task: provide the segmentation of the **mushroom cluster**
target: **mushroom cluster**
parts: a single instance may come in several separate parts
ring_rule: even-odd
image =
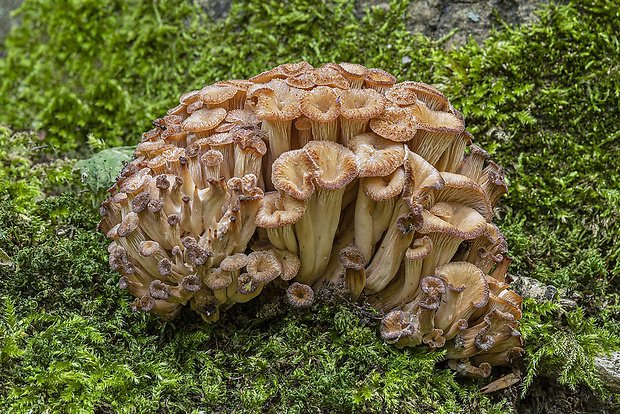
[[[523,340],[518,330],[522,299],[508,288],[505,278],[510,259],[503,233],[492,223],[493,207],[507,190],[502,168],[490,160],[487,152],[473,144],[461,114],[439,90],[420,82],[400,82],[388,72],[351,63],[327,64],[317,68],[304,62],[284,64],[248,80],[222,81],[182,95],[179,105],[154,122],[155,128],[145,133],[132,161],[123,170],[102,206],[100,228],[110,239],[110,266],[122,274],[119,285],[137,297],[131,307],[172,319],[187,303],[210,323],[236,302],[245,302],[259,295],[264,286],[278,278],[292,282],[286,294],[287,302],[298,307],[310,306],[317,290],[331,285],[356,301],[364,298],[383,314],[381,337],[399,347],[426,344],[432,348],[446,347],[451,367],[467,375],[488,376],[492,365],[503,365],[522,352]]]

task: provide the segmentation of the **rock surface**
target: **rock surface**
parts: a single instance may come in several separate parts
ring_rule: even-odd
[[[616,394],[620,394],[620,352],[616,351],[607,356],[608,355],[602,355],[594,359],[594,363],[598,370],[598,374],[601,381],[607,390]]]
[[[18,19],[16,18],[11,18],[10,14],[22,4],[23,0],[0,0],[0,43],[2,43],[4,39],[8,34],[13,24],[17,23]]]
[[[408,7],[407,14],[407,28],[414,33],[420,33],[437,40],[450,34],[454,29],[459,29],[444,43],[444,47],[460,46],[466,43],[471,35],[479,44],[488,37],[491,29],[496,28],[501,28],[503,22],[510,25],[517,25],[530,23],[538,20],[535,11],[544,5],[549,3],[549,0],[412,0]],[[368,7],[378,7],[388,10],[390,6],[388,2],[376,0],[357,0],[356,9],[360,18],[364,15]]]

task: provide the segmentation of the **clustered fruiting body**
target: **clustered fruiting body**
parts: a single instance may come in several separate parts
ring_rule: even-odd
[[[327,64],[317,69],[303,62],[282,65],[248,80],[223,81],[183,95],[178,106],[156,121],[136,149],[136,158],[124,168],[101,209],[100,229],[113,241],[109,247],[111,267],[123,274],[118,285],[137,296],[132,308],[172,318],[188,303],[209,323],[218,319],[221,311],[259,295],[263,287],[277,278],[291,282],[286,299],[292,306],[305,307],[312,303],[315,291],[324,286],[336,286],[353,301],[365,296],[370,304],[383,313],[382,338],[401,347],[424,343],[433,348],[446,347],[452,368],[469,375],[489,376],[491,365],[505,364],[522,352],[523,339],[518,331],[522,299],[509,289],[504,277],[510,260],[504,236],[492,221],[494,205],[507,190],[502,169],[480,148],[472,144],[462,116],[439,90],[419,82],[398,82],[390,73],[349,63]]]

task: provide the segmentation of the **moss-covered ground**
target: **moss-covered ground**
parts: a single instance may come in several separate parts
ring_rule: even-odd
[[[358,21],[350,1],[236,1],[226,21],[211,23],[199,7],[183,0],[26,0],[20,11],[22,24],[14,28],[0,51],[0,123],[12,127],[0,127],[0,411],[5,412],[133,412],[137,413],[236,412],[450,412],[509,413],[542,373],[567,387],[580,386],[611,400],[594,373],[592,357],[620,346],[620,93],[620,2],[616,0],[575,0],[541,9],[539,22],[529,27],[505,27],[481,45],[472,42],[457,50],[444,51],[438,42],[405,31],[405,4],[393,1],[390,11],[374,10]],[[261,299],[233,309],[216,325],[206,325],[189,310],[167,324],[149,315],[130,313],[129,295],[116,287],[119,275],[108,269],[105,237],[94,230],[98,217],[90,202],[104,186],[87,176],[88,190],[71,171],[75,159],[91,156],[99,149],[136,143],[151,121],[173,105],[181,93],[221,79],[252,76],[279,63],[304,59],[315,65],[331,61],[350,61],[386,69],[401,79],[421,80],[439,87],[464,114],[477,143],[487,149],[507,171],[510,194],[501,201],[497,220],[508,238],[514,275],[529,276],[562,289],[577,301],[577,308],[564,311],[556,300],[542,305],[527,300],[522,327],[527,340],[527,355],[517,366],[525,380],[518,386],[494,395],[481,395],[476,391],[490,380],[456,379],[438,354],[424,349],[397,350],[378,339],[378,319],[371,310],[326,297],[308,311],[294,312],[281,305],[277,288]],[[511,372],[496,368],[493,379]]]

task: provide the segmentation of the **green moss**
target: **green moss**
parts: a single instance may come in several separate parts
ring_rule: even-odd
[[[458,50],[444,51],[438,43],[405,31],[406,3],[392,2],[390,12],[376,9],[357,21],[351,1],[236,1],[226,21],[211,23],[199,8],[182,0],[142,1],[26,0],[21,10],[22,21],[3,45],[6,56],[0,62],[0,120],[22,128],[39,128],[48,135],[0,130],[0,248],[11,260],[0,257],[0,290],[3,300],[0,323],[0,406],[11,412],[186,412],[194,410],[229,412],[306,412],[320,409],[336,412],[511,412],[507,394],[491,399],[475,392],[486,381],[456,380],[437,354],[423,348],[400,351],[379,341],[375,314],[340,303],[319,304],[307,312],[294,313],[282,308],[277,299],[236,307],[216,326],[205,325],[188,311],[169,324],[129,311],[129,295],[115,287],[119,276],[108,270],[104,237],[93,230],[97,220],[84,195],[43,198],[79,187],[69,177],[72,161],[62,161],[58,149],[99,147],[135,143],[153,118],[163,115],[182,92],[225,78],[250,76],[285,61],[306,60],[315,65],[330,61],[353,61],[384,68],[402,79],[421,80],[439,86],[464,114],[477,143],[488,149],[507,171],[510,192],[497,209],[499,224],[507,236],[514,261],[510,272],[538,279],[579,294],[579,308],[566,312],[554,303],[539,306],[527,300],[522,329],[528,341],[522,368],[526,386],[540,372],[556,372],[563,385],[583,383],[601,392],[592,363],[593,355],[618,348],[620,302],[614,290],[620,279],[620,177],[620,146],[617,122],[620,118],[619,1],[579,0],[541,10],[540,22],[530,27],[505,28],[480,46],[472,42]],[[95,192],[106,186],[96,182]]]

